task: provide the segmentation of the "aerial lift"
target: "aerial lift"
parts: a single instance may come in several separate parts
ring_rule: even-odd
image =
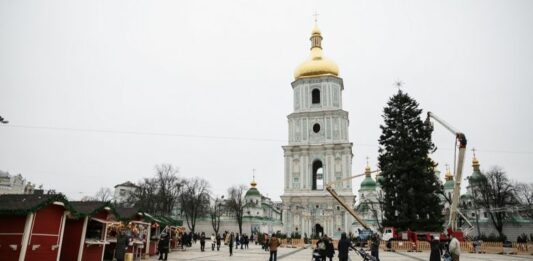
[[[456,167],[454,179],[455,183],[451,201],[451,203],[448,224],[449,230],[450,228],[454,234],[457,230],[457,213],[462,216],[469,223],[470,223],[458,210],[458,206],[461,187],[462,173],[464,162],[467,140],[464,134],[456,129],[433,113],[429,111],[427,114],[426,123],[430,124],[430,119],[433,119],[439,123],[455,135],[456,139],[456,144],[459,149],[458,154],[456,159]]]

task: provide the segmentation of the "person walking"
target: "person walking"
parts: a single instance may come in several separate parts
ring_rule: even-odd
[[[326,259],[326,243],[327,237],[325,234],[324,237],[319,238],[319,239],[316,244],[316,248],[320,257],[320,259],[321,261],[325,261]]]
[[[339,253],[338,252],[339,261],[346,261],[348,260],[348,256],[349,250],[352,246],[351,242],[347,237],[345,232],[344,231],[341,235],[341,239],[339,240],[337,248]]]
[[[231,257],[233,254],[233,250],[234,238],[234,234],[232,231],[229,236],[228,243],[230,255]]]
[[[430,257],[429,261],[441,261],[442,251],[440,245],[440,241],[436,238],[433,236],[431,236],[430,249],[431,247]]]
[[[376,261],[380,261],[379,256],[379,251],[380,239],[378,234],[376,233],[375,232],[372,236],[371,249],[371,256],[375,257],[375,259]]]
[[[222,239],[220,235],[221,234],[217,234],[216,237],[216,239],[217,251],[221,250],[220,249],[221,243],[221,239]]]
[[[213,252],[215,249],[216,242],[216,238],[214,233],[212,233],[212,235],[210,237],[212,249]]]
[[[280,245],[281,244],[277,237],[276,237],[273,233],[269,243],[270,252],[270,256],[269,261],[277,261],[277,249]]]
[[[167,260],[168,256],[169,248],[169,237],[167,233],[163,232],[160,237],[158,244],[159,259],[157,260]]]
[[[459,261],[460,259],[460,244],[458,240],[452,232],[451,237],[451,239],[449,245],[449,251],[452,258],[452,261]]]
[[[201,252],[204,252],[205,250],[205,241],[206,239],[205,234],[203,231],[200,236],[200,242]]]
[[[115,257],[117,261],[124,261],[126,251],[128,247],[129,239],[124,230],[120,230],[117,236],[117,240],[115,253]]]
[[[332,239],[325,236],[326,240],[326,257],[330,260],[328,261],[332,261],[332,259],[334,256],[335,252],[334,247],[332,241]]]

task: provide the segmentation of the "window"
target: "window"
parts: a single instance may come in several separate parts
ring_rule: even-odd
[[[313,125],[313,131],[314,133],[318,133],[319,132],[321,128],[320,129],[320,124],[316,123]]]
[[[313,162],[312,169],[312,190],[323,190],[324,183],[323,180],[323,166],[321,161],[319,160],[317,160]]]
[[[320,91],[319,89],[316,89],[312,90],[312,104],[320,104]]]
[[[487,212],[484,212],[483,214],[484,218],[488,218],[488,216]]]

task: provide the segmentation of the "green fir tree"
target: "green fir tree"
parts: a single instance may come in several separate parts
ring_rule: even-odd
[[[442,214],[443,206],[439,196],[442,190],[441,185],[434,172],[434,164],[428,155],[436,149],[431,139],[433,128],[421,119],[422,109],[418,108],[418,103],[407,94],[399,90],[397,94],[390,98],[382,116],[384,120],[384,124],[380,126],[382,133],[379,139],[379,166],[383,178],[381,184],[385,195],[384,200],[384,209],[385,215],[382,226],[392,226],[400,230],[431,231],[441,231],[445,220]]]

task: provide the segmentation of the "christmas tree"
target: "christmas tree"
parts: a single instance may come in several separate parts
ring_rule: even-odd
[[[433,231],[441,231],[445,220],[442,214],[443,206],[439,196],[442,189],[439,181],[434,172],[434,164],[428,155],[436,149],[431,139],[433,127],[423,122],[420,116],[422,112],[417,102],[406,93],[399,90],[388,102],[383,114],[384,124],[380,126],[382,133],[379,139],[379,166],[383,178],[381,184],[385,195],[384,200],[384,207],[385,217],[383,221],[383,226],[393,226],[400,230]]]

